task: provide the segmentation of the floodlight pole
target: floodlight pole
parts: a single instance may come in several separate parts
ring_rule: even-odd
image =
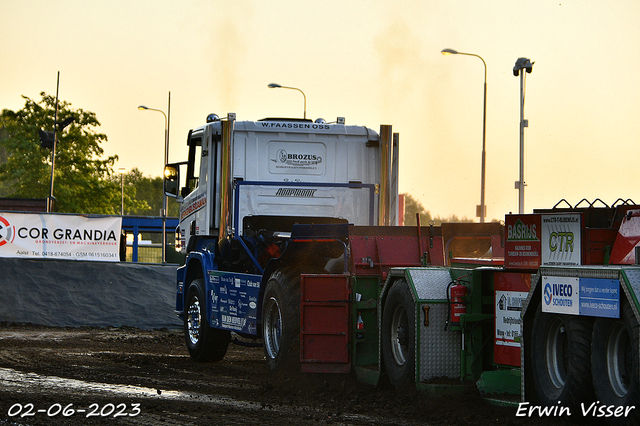
[[[528,127],[528,123],[524,118],[524,84],[525,74],[523,71],[520,75],[520,124],[519,147],[519,179],[518,183],[519,197],[519,214],[524,214],[524,203],[525,199],[524,194],[525,189],[524,174],[524,131],[525,127]]]
[[[487,66],[485,60],[479,55],[471,53],[459,52],[453,49],[444,49],[440,52],[446,56],[456,54],[477,57],[482,61],[484,68],[484,80],[483,103],[483,121],[482,140],[481,163],[481,191],[480,204],[477,208],[477,215],[480,219],[480,223],[484,223],[486,215],[485,195],[486,183],[486,127],[487,93]]]
[[[171,97],[169,90],[168,101],[168,109],[166,115],[163,110],[147,107],[142,105],[138,106],[138,110],[148,110],[162,113],[165,119],[165,135],[164,160],[163,171],[165,166],[168,162],[169,142],[170,105]],[[166,223],[167,211],[168,197],[163,193],[162,224],[162,263],[166,263]]]
[[[533,64],[535,64],[527,58],[522,57],[517,60],[513,69],[514,76],[520,76],[520,120],[519,161],[519,180],[515,182],[515,188],[519,190],[519,214],[524,214],[524,190],[526,185],[524,179],[524,130],[528,125],[528,121],[524,117],[525,95],[525,73],[531,73]]]
[[[272,83],[268,84],[269,89],[270,88],[279,88],[290,89],[298,91],[303,95],[304,105],[303,114],[303,118],[306,119],[306,96],[304,92],[300,89],[295,87],[285,86],[275,83]]]
[[[51,158],[51,165],[50,188],[49,195],[46,206],[47,207],[46,212],[48,213],[52,212],[53,208],[53,202],[54,198],[53,194],[54,182],[54,174],[55,164],[56,150],[58,138],[57,124],[58,108],[59,82],[60,73],[58,70],[57,77],[56,100],[55,108],[54,123],[54,141],[52,149]]]

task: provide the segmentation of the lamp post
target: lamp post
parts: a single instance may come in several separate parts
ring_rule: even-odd
[[[124,176],[126,172],[126,168],[120,168],[119,167],[118,172],[121,176],[121,216],[124,216]]]
[[[524,119],[525,80],[525,69],[527,73],[531,73],[533,64],[528,58],[518,58],[513,69],[514,76],[520,76],[520,148],[519,171],[519,180],[515,182],[516,189],[519,189],[519,214],[524,214],[524,188],[526,185],[524,181],[524,128],[528,126],[528,120]]]
[[[163,171],[165,166],[168,162],[169,138],[169,120],[168,115],[161,110],[140,105],[138,108],[140,110],[145,110],[156,111],[162,113],[165,119],[165,137],[164,158]],[[162,223],[162,263],[166,262],[166,227],[167,205],[167,196],[163,194]],[[169,91],[168,111],[170,112],[170,93]]]
[[[296,90],[303,94],[304,101],[304,111],[303,118],[306,119],[306,96],[302,90],[298,88],[286,86],[283,86],[276,83],[271,83],[267,85],[270,88],[282,88]]]
[[[476,54],[460,52],[453,49],[444,49],[440,52],[446,56],[455,54],[478,57],[481,60],[484,66],[484,87],[483,110],[483,126],[482,147],[481,170],[481,196],[480,205],[476,215],[480,217],[480,222],[484,223],[486,214],[485,197],[485,187],[486,165],[486,114],[487,92],[487,68],[486,63],[482,57]]]

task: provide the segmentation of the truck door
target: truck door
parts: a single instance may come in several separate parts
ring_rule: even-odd
[[[186,237],[187,243],[191,237],[202,234],[200,230],[205,230],[204,226],[206,218],[206,188],[206,170],[203,176],[201,168],[202,148],[204,133],[204,129],[197,129],[189,133],[189,135],[187,143],[189,147],[189,155],[187,166],[186,186],[183,191],[184,201],[181,207],[180,216],[181,227]]]

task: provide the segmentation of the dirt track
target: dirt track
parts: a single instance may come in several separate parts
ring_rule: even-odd
[[[350,376],[305,375],[275,376],[268,372],[263,361],[262,349],[231,345],[223,362],[198,364],[188,357],[181,332],[174,330],[143,330],[128,328],[54,328],[0,323],[0,425],[84,425],[104,424],[157,425],[272,425],[295,424],[410,425],[488,425],[543,424],[552,425],[569,424],[551,419],[525,419],[515,416],[515,408],[495,407],[483,402],[474,388],[455,396],[433,397],[413,391],[376,388],[358,383]]]

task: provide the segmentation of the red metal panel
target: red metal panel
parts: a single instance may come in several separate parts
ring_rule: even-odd
[[[47,200],[45,199],[34,199],[12,198],[0,198],[0,211],[13,211],[36,212],[46,212]]]
[[[305,303],[305,313],[301,325],[306,333],[334,333],[345,334],[346,330],[345,325],[345,312],[346,304],[331,304],[319,302]]]
[[[444,241],[443,237],[439,236],[431,239],[428,243],[429,257],[428,262],[430,265],[441,266],[446,266],[446,258],[444,250]]]
[[[353,264],[355,274],[359,276],[374,275],[385,277],[390,267],[415,267],[422,266],[419,239],[414,236],[350,236],[351,252],[351,257]],[[422,237],[423,250],[428,251],[428,238]]]
[[[605,264],[605,253],[613,246],[617,233],[617,229],[599,228],[585,228],[583,232],[583,263],[586,265],[601,265]]]
[[[491,236],[492,257],[495,259],[502,259],[503,264],[504,262],[504,251],[505,253],[503,242],[503,237],[498,235]]]
[[[306,372],[319,372],[334,373],[350,371],[351,365],[349,346],[349,315],[350,311],[349,290],[349,275],[340,275],[321,274],[317,275],[301,275],[301,306],[300,349],[301,371]]]
[[[612,250],[610,264],[635,264],[635,247],[640,244],[640,210],[629,210],[623,219],[621,224]]]

